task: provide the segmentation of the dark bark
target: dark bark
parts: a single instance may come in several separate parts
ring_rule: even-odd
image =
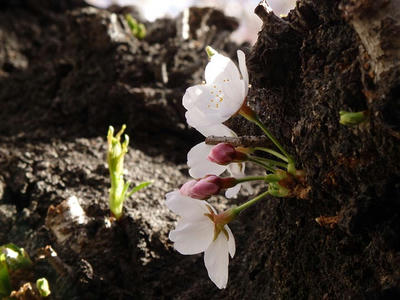
[[[130,33],[122,13],[131,12],[140,20],[135,9],[113,7],[110,11],[91,8],[78,1],[23,1],[9,0],[0,5],[0,209],[0,243],[13,242],[26,248],[34,258],[38,248],[51,245],[58,254],[59,262],[37,261],[34,275],[48,277],[55,299],[333,299],[395,299],[400,297],[400,248],[399,117],[400,113],[399,16],[398,1],[301,0],[288,16],[282,19],[274,15],[264,1],[255,10],[264,23],[257,42],[250,50],[247,60],[251,84],[248,100],[274,134],[296,159],[311,189],[306,199],[269,198],[248,210],[231,227],[237,241],[237,252],[230,264],[230,277],[227,289],[219,292],[209,280],[201,256],[181,256],[173,250],[167,236],[175,218],[163,205],[165,193],[179,186],[186,178],[185,154],[201,137],[185,126],[181,97],[188,86],[201,82],[207,58],[203,47],[208,44],[234,57],[237,46],[227,40],[237,25],[235,21],[212,9],[191,9],[189,16],[189,39],[184,39],[183,18],[158,20],[154,23],[145,22],[148,34],[144,41],[138,41]],[[127,177],[134,182],[154,179],[152,187],[135,195],[126,204],[125,217],[118,223],[106,224],[108,177],[104,156],[106,149],[105,135],[108,125],[118,126],[126,122],[132,141],[132,147],[126,159]],[[58,204],[72,195],[76,195],[87,216],[87,222],[80,224],[64,244],[55,238],[51,219],[45,220],[49,206]],[[339,125],[339,110],[369,111],[368,123],[354,127]],[[242,118],[236,117],[228,122],[239,134],[260,135],[260,131]],[[51,208],[48,219],[59,213]],[[223,209],[226,202],[214,204]],[[248,198],[243,196],[235,202],[239,203]]]

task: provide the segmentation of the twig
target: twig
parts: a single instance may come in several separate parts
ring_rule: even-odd
[[[230,137],[226,137],[210,136],[205,139],[205,143],[209,145],[215,145],[221,143],[228,143],[235,147],[241,146],[246,147],[260,147],[264,146],[265,147],[273,145],[267,137],[259,136],[250,136]]]

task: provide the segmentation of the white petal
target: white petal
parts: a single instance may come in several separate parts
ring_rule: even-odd
[[[245,55],[242,50],[238,50],[237,53],[239,65],[239,68],[243,79],[244,89],[244,97],[246,97],[248,92],[249,79],[248,74],[246,63]]]
[[[183,97],[182,102],[183,106],[188,110],[190,110],[196,103],[200,99],[201,95],[205,95],[209,93],[209,87],[205,85],[196,85],[186,89],[185,93]]]
[[[207,271],[210,278],[219,289],[222,289],[226,287],[228,279],[228,267],[229,261],[228,246],[228,242],[225,235],[221,232],[218,236],[216,240],[211,243],[205,252],[204,256],[204,260]]]
[[[210,93],[213,92],[214,97],[212,103],[208,102],[206,107],[210,111],[217,111],[223,120],[222,122],[228,119],[238,111],[244,102],[245,94],[245,87],[238,69],[231,59],[220,54],[212,56],[211,60],[206,67],[205,72],[205,77],[207,84],[210,88]]]
[[[182,254],[188,255],[200,253],[206,250],[212,242],[214,234],[214,224],[211,220],[206,217],[203,221],[190,223],[183,222],[177,229],[171,231],[169,235],[169,239],[174,242],[174,248]]]
[[[181,216],[186,218],[191,221],[202,220],[206,218],[203,213],[209,213],[208,206],[211,206],[205,201],[199,200],[188,197],[181,194],[178,189],[174,191],[166,194],[166,206],[175,213]]]
[[[215,124],[202,128],[204,127],[196,128],[196,129],[205,136],[207,137],[212,135],[222,137],[235,137],[237,136],[233,131],[223,124]]]
[[[214,85],[197,85],[188,88],[185,93],[182,100],[183,106],[187,109],[189,114],[186,114],[186,118],[189,125],[195,127],[197,126],[199,122],[204,123],[203,126],[208,125],[205,123],[214,124],[223,122],[229,118],[222,114],[221,113],[219,102],[219,97],[217,100],[217,92]]]
[[[245,163],[232,163],[234,164],[229,164],[227,168],[231,176],[237,178],[241,178],[245,176]]]
[[[214,54],[210,61],[207,65],[205,69],[205,79],[208,84],[223,81],[223,79],[230,79],[230,81],[236,81],[240,80],[240,75],[238,70],[236,66],[231,59],[223,55],[219,54]]]
[[[209,97],[205,97],[203,94],[199,96],[199,101],[188,110],[185,115],[188,124],[196,129],[199,126],[205,126],[222,123],[223,122],[230,118],[224,115],[220,113],[222,112],[216,109],[212,109],[208,106],[211,99]]]
[[[205,144],[205,142],[202,142],[193,147],[188,153],[187,158],[188,159],[187,163],[189,167],[189,174],[194,178],[201,178],[207,175],[219,175],[226,170],[227,166],[219,165],[208,160],[208,156],[213,146]]]
[[[225,195],[228,198],[236,198],[241,188],[241,184],[238,184],[233,187],[226,190]]]
[[[231,176],[237,178],[241,178],[245,176],[244,171],[245,167],[245,163],[232,163],[234,164],[230,164],[226,167]],[[238,184],[233,187],[226,190],[225,195],[228,198],[236,198],[242,186],[242,184]]]
[[[228,243],[228,247],[231,258],[233,258],[235,254],[236,248],[235,243],[235,239],[230,229],[226,224],[224,227],[226,231],[227,230],[229,238]]]
[[[249,194],[254,194],[255,191],[250,182],[245,182],[241,184],[241,186],[242,192],[243,190],[245,191]]]

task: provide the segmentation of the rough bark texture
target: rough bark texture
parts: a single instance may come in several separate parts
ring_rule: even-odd
[[[10,0],[0,3],[0,224],[0,244],[12,242],[24,247],[34,257],[40,247],[51,245],[57,253],[62,266],[52,261],[37,261],[34,271],[36,276],[46,276],[50,282],[53,299],[385,299],[400,297],[400,182],[399,119],[400,111],[399,18],[398,1],[301,0],[288,16],[282,19],[274,15],[264,1],[255,11],[264,23],[257,42],[251,49],[245,45],[251,85],[248,100],[274,134],[296,158],[299,167],[304,170],[311,190],[306,200],[269,198],[250,209],[230,226],[237,240],[237,252],[230,264],[230,277],[227,289],[220,291],[209,281],[201,256],[183,256],[173,251],[167,235],[176,218],[163,206],[165,193],[187,180],[186,151],[202,138],[185,126],[181,97],[188,86],[201,82],[207,58],[203,48],[208,44],[234,57],[237,46],[228,41],[230,32],[237,27],[236,21],[212,9],[191,9],[188,16],[146,23],[148,34],[144,41],[138,41],[131,34],[122,14],[129,12],[139,19],[135,9],[114,7],[109,10],[90,8],[80,1],[24,1]],[[126,204],[125,217],[118,223],[107,224],[108,175],[105,160],[107,125],[117,126],[126,122],[133,144],[126,159],[127,178],[136,183],[145,180],[154,180],[153,186],[134,195]],[[61,245],[45,225],[48,207],[59,203],[71,196],[77,197],[89,221],[76,229],[78,235],[88,237],[77,247]],[[368,123],[355,127],[346,127],[339,124],[339,110],[369,110]],[[239,134],[260,135],[260,131],[239,116],[228,122]],[[322,226],[314,220],[321,216],[338,216],[332,226]],[[224,208],[227,202],[219,197],[217,207]],[[233,203],[244,201],[248,196],[244,195]],[[189,21],[189,31],[184,27],[185,19]]]

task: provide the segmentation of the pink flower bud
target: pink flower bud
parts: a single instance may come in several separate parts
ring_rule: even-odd
[[[206,199],[210,197],[212,195],[218,194],[220,190],[220,187],[221,181],[219,177],[214,175],[211,175],[201,179],[192,187],[191,192],[191,197],[198,199]]]
[[[209,156],[208,154],[208,159],[213,162],[221,165],[225,165],[230,163],[234,160],[236,150],[235,149],[232,145],[225,143],[219,143],[211,149]]]
[[[212,195],[215,195],[219,193],[221,189],[224,189],[232,187],[236,184],[236,179],[231,177],[226,178],[222,178],[214,175],[209,175],[199,180],[192,180],[186,183],[181,187],[180,192],[183,195],[188,196],[192,198],[203,200],[208,198]]]
[[[220,165],[225,165],[229,164],[233,162],[239,162],[243,161],[247,159],[247,155],[244,153],[238,151],[231,145],[227,143],[219,143],[211,149],[209,156],[208,154],[208,159],[213,162]]]
[[[191,180],[182,185],[181,189],[180,187],[180,192],[182,195],[189,196],[191,192],[192,187],[197,183],[197,180]]]

